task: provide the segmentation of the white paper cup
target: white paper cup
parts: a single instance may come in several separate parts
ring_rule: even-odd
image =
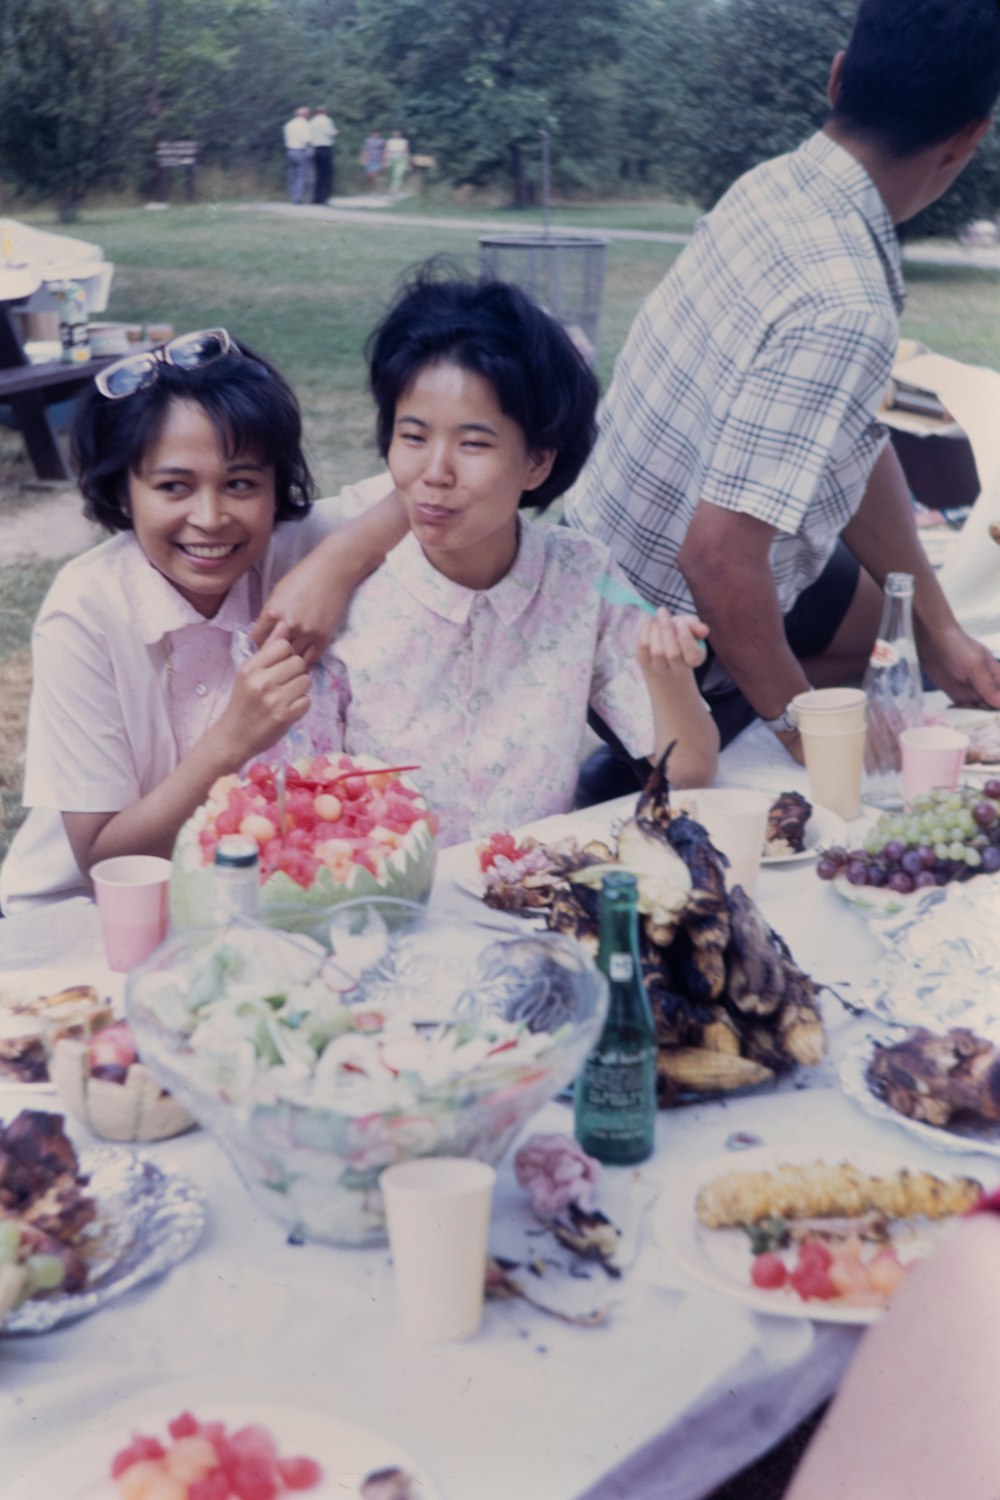
[[[831,728],[819,731],[802,728],[801,734],[805,764],[808,775],[812,800],[848,821],[859,816],[861,809],[861,788],[866,738],[866,728],[839,729]]]
[[[751,898],[755,892],[769,813],[772,799],[764,793],[738,788],[713,788],[698,791],[694,794],[692,815],[705,827],[713,846],[728,857],[727,885],[731,889],[739,884]]]
[[[171,862],[161,857],[136,855],[115,857],[95,864],[90,872],[99,911],[107,961],[111,970],[124,973],[144,961],[167,936],[169,917],[168,897]]]
[[[958,786],[969,744],[969,736],[946,726],[923,726],[906,729],[898,736],[901,749],[904,800],[907,806],[911,806],[914,798],[922,793],[941,788],[952,790]]]
[[[490,1211],[496,1171],[485,1163],[465,1158],[429,1157],[402,1162],[386,1169],[380,1177],[393,1262],[399,1319],[405,1334],[428,1342],[465,1339],[478,1332],[482,1314]]]
[[[807,728],[826,731],[833,729],[851,729],[862,728],[865,722],[866,696],[862,689],[848,688],[826,688],[812,690],[796,695],[792,702],[799,729],[803,733]]]

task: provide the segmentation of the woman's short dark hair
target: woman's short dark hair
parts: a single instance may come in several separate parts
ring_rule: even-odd
[[[596,378],[564,328],[516,286],[494,280],[473,280],[455,269],[431,261],[404,284],[383,320],[373,331],[367,343],[370,385],[377,407],[377,443],[383,458],[387,457],[393,433],[397,403],[424,367],[447,361],[484,378],[494,391],[502,411],[522,428],[530,455],[554,450],[556,456],[551,471],[540,487],[523,493],[520,504],[542,509],[569,488],[578,476],[596,438],[595,416],[599,392]]]
[[[275,467],[275,523],[303,518],[310,510],[316,489],[303,452],[300,406],[287,382],[267,360],[234,341],[230,352],[216,361],[186,371],[160,361],[155,379],[145,388],[121,399],[109,400],[92,385],[78,403],[72,425],[72,453],[86,515],[112,532],[132,529],[128,506],[128,474],[138,474],[145,454],[158,438],[171,403],[183,400],[200,405],[215,429],[227,460],[249,452]]]
[[[869,137],[891,156],[904,157],[944,141],[965,125],[990,117],[1000,89],[1000,11],[995,0],[861,0],[844,59],[840,91],[831,117],[846,129]]]

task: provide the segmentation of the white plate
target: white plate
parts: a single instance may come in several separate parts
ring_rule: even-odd
[[[961,1131],[931,1125],[902,1114],[876,1095],[867,1081],[866,1072],[873,1053],[876,1040],[888,1045],[902,1038],[903,1032],[893,1031],[878,1037],[869,1035],[855,1043],[845,1054],[842,1060],[839,1075],[841,1086],[846,1095],[871,1117],[895,1125],[931,1149],[948,1153],[979,1154],[1000,1158],[1000,1124],[989,1135],[977,1133],[973,1128]]]
[[[545,844],[551,844],[565,838],[574,837],[579,845],[595,840],[613,844],[613,829],[606,819],[595,816],[578,813],[551,816],[512,831],[517,842],[530,835]],[[467,847],[460,870],[452,877],[457,887],[480,900],[484,899],[485,883],[478,864],[477,846],[486,840],[480,839]],[[530,908],[522,914],[532,916]]]
[[[1000,720],[1000,712],[952,705],[943,710],[938,717],[951,728],[965,733],[984,725],[997,725]],[[1000,767],[1000,754],[994,761],[979,761],[967,763],[966,772],[977,774],[981,773],[994,774]]]
[[[177,1396],[165,1396],[151,1408],[149,1396],[103,1415],[101,1423],[67,1440],[13,1486],[3,1485],[6,1500],[119,1500],[119,1490],[109,1476],[113,1454],[128,1445],[133,1430],[167,1439],[166,1423],[187,1408],[200,1420],[221,1420],[231,1431],[251,1423],[262,1423],[273,1433],[281,1457],[312,1456],[325,1470],[322,1483],[302,1493],[306,1500],[360,1500],[360,1482],[373,1471],[397,1466],[413,1476],[412,1500],[443,1500],[440,1491],[418,1472],[413,1461],[399,1447],[370,1428],[338,1418],[329,1412],[265,1404],[247,1405],[215,1400],[210,1391],[201,1396],[179,1387]]]
[[[52,967],[0,971],[0,1010],[13,1005],[28,1003],[37,998],[52,995],[76,985],[91,985],[101,998],[110,1001],[116,1016],[123,1015],[125,974],[111,974],[100,959],[89,958]],[[29,1083],[0,1073],[0,1093],[14,1097],[27,1097],[56,1093],[48,1078],[36,1083]]]
[[[845,821],[830,810],[815,805],[812,814],[806,825],[803,851],[792,854],[763,854],[762,861],[763,866],[804,861],[815,858],[819,850],[838,845],[846,848],[847,832]]]
[[[781,1164],[806,1165],[820,1159],[834,1164],[845,1159],[870,1175],[887,1175],[905,1168],[927,1170],[922,1163],[879,1152],[853,1149],[843,1155],[828,1146],[795,1144],[785,1147],[766,1147],[718,1155],[677,1171],[666,1183],[653,1210],[653,1229],[662,1248],[688,1275],[759,1312],[800,1319],[847,1324],[868,1324],[881,1317],[882,1308],[843,1306],[834,1301],[802,1300],[791,1287],[771,1291],[755,1288],[750,1279],[753,1258],[748,1237],[742,1228],[710,1230],[699,1223],[693,1206],[699,1189],[714,1177],[737,1171],[773,1170]],[[892,1238],[902,1261],[924,1257],[952,1227],[952,1219],[914,1228],[904,1227]],[[989,1188],[997,1176],[997,1169],[973,1163],[969,1172]],[[950,1169],[947,1175],[967,1175]]]
[[[923,888],[907,893],[898,893],[887,886],[879,887],[864,885],[858,886],[851,883],[843,871],[827,883],[842,900],[870,918],[888,917],[916,909],[922,900],[941,888],[936,886]]]

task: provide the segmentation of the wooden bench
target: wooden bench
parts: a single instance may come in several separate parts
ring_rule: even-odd
[[[29,363],[10,315],[9,304],[0,303],[0,403],[11,407],[38,478],[45,480],[72,480],[73,476],[47,409],[50,403],[70,397],[84,387],[102,369],[115,362],[120,356],[102,356],[80,365],[68,365],[57,361],[35,364]]]

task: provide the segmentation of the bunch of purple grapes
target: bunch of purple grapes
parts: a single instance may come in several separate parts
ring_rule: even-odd
[[[855,886],[887,887],[900,894],[1000,870],[1000,779],[987,781],[981,790],[965,787],[952,791],[941,789],[918,796],[909,810],[882,814],[860,848],[849,850],[836,846],[822,852],[816,868],[821,879],[831,880],[842,873]]]

